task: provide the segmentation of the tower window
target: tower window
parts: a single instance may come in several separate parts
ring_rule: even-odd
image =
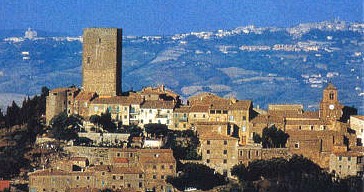
[[[88,56],[87,59],[87,64],[90,64],[90,56]]]
[[[99,38],[98,41],[98,43],[101,43],[101,38]]]
[[[329,99],[332,100],[334,99],[334,93],[330,93],[329,95]]]

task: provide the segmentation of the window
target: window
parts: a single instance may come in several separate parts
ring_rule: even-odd
[[[259,156],[259,151],[256,151],[256,156]]]
[[[204,119],[206,117],[204,113],[203,116]]]
[[[207,140],[207,145],[210,145],[210,140]]]
[[[297,128],[300,130],[302,129],[301,125]]]
[[[129,157],[133,157],[133,153],[131,153],[130,152]]]
[[[144,121],[143,120],[142,118],[141,121],[142,125]]]
[[[183,128],[186,128],[186,124],[183,124]]]
[[[173,165],[170,165],[169,168],[172,169],[173,169]]]
[[[310,130],[313,130],[314,128],[314,126],[312,124],[310,127]]]
[[[227,163],[227,159],[224,159],[223,162],[225,165]]]
[[[216,110],[216,114],[221,114],[221,110]]]
[[[117,153],[117,157],[120,157],[122,155],[119,153]]]
[[[163,165],[161,165],[161,169],[165,169],[165,166]]]
[[[152,113],[152,111],[153,110],[149,109],[149,113]]]
[[[168,111],[167,109],[167,113],[170,113],[169,109]]]
[[[87,59],[87,64],[90,64],[90,56],[88,56]]]
[[[357,157],[357,161],[358,165],[360,163],[362,163],[362,158],[364,157]]]
[[[76,180],[79,180],[81,178],[78,176],[76,176]]]
[[[196,118],[196,114],[192,115],[195,117],[193,118]]]
[[[170,120],[168,120],[167,119],[166,124],[170,124]]]
[[[215,114],[215,110],[210,110],[210,114]]]
[[[348,161],[351,161],[351,157],[348,157]]]
[[[224,140],[224,145],[227,145],[228,141],[227,143],[227,140]]]
[[[334,93],[332,91],[329,95],[329,99],[332,100],[334,99]]]
[[[124,107],[124,111],[127,111],[127,107]]]
[[[112,180],[116,180],[116,176],[114,174],[112,178],[114,179]]]
[[[127,187],[130,188],[131,186],[130,182],[129,184],[128,182]]]
[[[206,162],[209,163],[210,163],[210,159],[207,159]]]
[[[153,169],[156,169],[156,165],[153,165]]]
[[[296,142],[294,145],[295,150],[296,149],[299,149],[299,142]]]
[[[243,156],[243,151],[239,151],[239,155],[242,156]]]
[[[122,180],[123,180],[123,176],[120,176],[119,179]]]
[[[105,175],[105,172],[102,172],[102,175]]]
[[[234,121],[234,116],[230,115],[232,116],[229,116],[229,121]]]
[[[85,178],[88,180],[90,180],[90,177],[88,176]]]
[[[98,43],[101,43],[101,38],[98,38]]]
[[[161,179],[165,179],[165,176],[163,175],[161,175]]]
[[[226,155],[227,154],[227,150],[224,150],[223,153],[224,154]]]
[[[178,124],[175,124],[175,128],[179,127],[178,126]]]
[[[139,182],[139,188],[142,188],[143,186],[142,182]]]
[[[153,179],[157,179],[157,176],[155,175],[153,175]]]
[[[139,178],[143,178],[143,175],[141,174],[139,174]]]
[[[152,120],[150,118],[149,123],[152,123]]]
[[[242,119],[244,121],[246,121],[246,116],[243,116]]]
[[[342,160],[342,156],[339,156],[338,159],[340,162]]]
[[[228,111],[227,110],[223,110],[223,114],[228,114]]]
[[[127,119],[127,115],[124,115],[124,119]]]
[[[210,154],[210,150],[207,150],[206,153],[209,154]]]

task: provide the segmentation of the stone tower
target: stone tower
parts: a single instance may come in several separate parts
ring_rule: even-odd
[[[323,95],[322,100],[320,104],[320,108],[319,113],[321,119],[328,120],[339,120],[341,117],[343,113],[342,111],[343,107],[339,102],[338,97],[338,92],[336,88],[333,84],[329,83],[327,87],[323,90]]]
[[[101,97],[109,97],[119,95],[121,92],[121,53],[122,33],[122,29],[112,28],[85,28],[83,34],[83,58],[82,62],[83,78],[83,90],[87,92],[95,92]]]

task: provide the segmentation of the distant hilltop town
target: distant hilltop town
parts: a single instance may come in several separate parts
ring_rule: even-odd
[[[162,127],[175,131],[192,131],[198,139],[196,151],[197,158],[191,160],[185,159],[183,163],[192,162],[206,165],[227,178],[234,177],[231,170],[236,165],[242,164],[246,165],[255,160],[262,160],[274,158],[289,158],[296,154],[305,156],[327,171],[334,173],[338,178],[354,175],[362,176],[364,172],[364,153],[363,149],[364,135],[364,116],[358,115],[355,108],[342,105],[339,100],[339,92],[331,82],[323,89],[318,111],[305,111],[302,104],[270,104],[267,110],[255,108],[252,100],[239,100],[233,97],[223,98],[211,93],[203,93],[190,97],[185,104],[181,101],[180,96],[162,85],[155,87],[146,87],[139,91],[122,92],[121,87],[122,78],[121,47],[122,30],[114,28],[86,28],[83,34],[82,87],[57,88],[50,91],[46,99],[46,124],[52,127],[57,116],[64,113],[68,116],[81,116],[83,121],[79,135],[92,141],[88,146],[71,143],[63,149],[70,154],[69,158],[54,160],[49,167],[29,173],[29,191],[64,191],[77,188],[86,190],[106,188],[135,191],[170,191],[177,190],[165,179],[177,176],[177,158],[173,149],[164,149],[171,138],[156,132]],[[144,135],[126,135],[122,133],[114,133],[106,126],[99,130],[100,126],[96,125],[96,117],[101,117],[108,114],[115,126],[140,127]],[[264,142],[268,129],[281,134],[281,141]],[[47,142],[47,136],[37,138],[37,142]],[[241,47],[241,49],[259,49],[256,47]],[[179,142],[192,142],[179,137]],[[34,33],[28,33],[29,38],[35,38]],[[274,49],[288,48],[284,47],[274,47]]]

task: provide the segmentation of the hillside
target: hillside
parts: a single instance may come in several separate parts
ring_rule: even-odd
[[[193,32],[186,34],[179,34],[168,36],[147,36],[141,37],[127,36],[123,37],[122,80],[123,91],[138,90],[145,86],[162,84],[186,98],[197,93],[205,91],[212,92],[222,96],[234,96],[240,99],[252,99],[255,106],[266,107],[268,103],[302,103],[309,109],[317,108],[321,97],[322,88],[329,81],[333,82],[339,89],[339,98],[343,104],[359,108],[360,113],[364,113],[364,106],[362,102],[364,96],[363,65],[363,24],[339,22],[322,22],[320,23],[303,24],[290,28],[259,28],[252,26],[241,27],[231,30],[221,30],[210,32]],[[51,88],[74,85],[81,85],[81,70],[82,44],[80,38],[66,37],[39,37],[34,39],[10,38],[11,32],[0,32],[8,36],[0,41],[0,94],[9,96],[30,95],[38,94],[43,86]],[[0,105],[7,105],[7,99],[0,99]]]

